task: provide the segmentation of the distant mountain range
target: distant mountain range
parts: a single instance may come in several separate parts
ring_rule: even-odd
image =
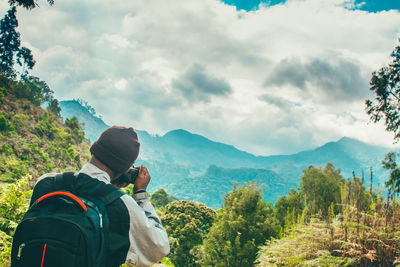
[[[222,196],[232,189],[235,182],[241,183],[253,180],[259,181],[263,184],[264,200],[274,202],[281,196],[286,194],[293,188],[298,187],[302,171],[310,165],[317,167],[323,167],[329,162],[341,170],[344,178],[351,178],[353,170],[359,178],[365,172],[365,181],[369,181],[370,167],[373,172],[374,188],[378,183],[383,184],[387,177],[387,173],[381,168],[381,162],[385,154],[390,151],[386,148],[367,144],[354,139],[345,137],[336,142],[330,142],[318,148],[290,155],[258,156],[237,149],[233,146],[212,141],[202,136],[181,129],[171,131],[162,136],[152,135],[145,131],[137,130],[141,144],[141,150],[137,165],[143,163],[148,166],[153,179],[149,188],[151,192],[164,187],[168,193],[181,199],[192,200],[202,202],[211,207],[216,208],[220,207],[223,202]],[[85,123],[85,134],[93,143],[103,131],[109,127],[104,121],[90,113],[88,109],[81,105],[77,100],[59,102],[62,109],[61,114],[64,118],[77,117],[79,121]]]

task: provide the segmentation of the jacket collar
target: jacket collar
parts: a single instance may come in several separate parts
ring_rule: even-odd
[[[104,171],[100,169],[96,166],[89,162],[90,163],[86,163],[78,173],[83,173],[93,178],[103,182],[107,184],[110,184],[111,179],[107,172]]]

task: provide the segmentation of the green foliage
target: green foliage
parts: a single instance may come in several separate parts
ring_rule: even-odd
[[[304,197],[302,191],[298,192],[294,189],[291,189],[291,190],[288,197],[284,196],[283,196],[276,202],[274,206],[275,210],[275,215],[278,220],[279,221],[281,226],[285,226],[287,219],[287,215],[288,213],[297,218],[298,215],[301,214],[305,206],[304,203]]]
[[[61,114],[61,106],[60,108],[59,103],[57,99],[51,98],[53,99],[48,100],[48,103],[47,110],[51,112],[59,117],[61,117],[60,112]]]
[[[346,189],[348,195],[346,200],[342,200],[341,202],[341,203],[345,203],[351,201],[359,210],[366,211],[369,209],[371,195],[370,192],[366,192],[366,187],[363,185],[361,180],[357,177],[353,177],[353,179],[345,183]],[[342,195],[342,199],[343,199],[343,193]]]
[[[21,6],[29,10],[35,8],[37,5],[38,7],[37,1],[33,0],[8,0],[9,4],[12,6]],[[48,5],[52,5],[54,4],[54,0],[48,0],[46,1],[50,4]]]
[[[400,124],[400,52],[400,46],[396,46],[391,55],[392,60],[388,65],[374,72],[370,81],[370,89],[375,95],[375,99],[371,100],[366,100],[366,111],[372,121],[377,122],[383,119],[386,127],[386,130],[394,133],[394,140],[397,141],[400,139],[400,134],[399,130]]]
[[[332,164],[328,163],[324,169],[318,169],[310,165],[303,173],[301,180],[300,188],[306,197],[309,207],[311,214],[315,214],[321,212],[323,217],[328,218],[328,210],[331,203],[340,203],[340,185],[344,180],[340,172],[340,169],[335,169]]]
[[[9,123],[7,119],[4,115],[5,114],[0,113],[0,132],[7,132],[9,129]]]
[[[393,152],[391,152],[386,154],[384,159],[382,162],[382,167],[390,171],[390,176],[388,180],[386,181],[385,185],[388,189],[389,190],[389,194],[393,196],[396,193],[400,193],[400,170],[397,164],[396,160],[397,154]]]
[[[331,229],[329,225],[316,219],[312,219],[310,223],[295,225],[293,229],[288,230],[287,234],[281,239],[272,239],[271,241],[267,241],[267,245],[261,249],[257,262],[257,266],[313,266],[317,267],[322,266],[355,266],[359,262],[358,257],[345,257],[331,253],[336,248],[340,247],[340,241],[334,238],[337,237],[332,235]]]
[[[40,118],[40,120],[36,126],[35,129],[37,133],[40,137],[45,137],[51,140],[52,140],[55,138],[57,131],[57,127],[55,123],[53,122],[53,118],[47,114],[44,115],[44,116]]]
[[[151,196],[151,202],[154,207],[159,208],[166,206],[167,204],[172,202],[176,200],[179,200],[175,197],[167,194],[167,192],[163,189],[159,189],[158,191],[154,192]]]
[[[70,119],[67,118],[65,121],[65,125],[69,128],[68,130],[71,134],[75,140],[75,141],[80,143],[81,142],[83,141],[85,137],[84,130],[84,125],[79,123],[78,119],[75,116]]]
[[[201,266],[252,266],[257,254],[258,247],[271,237],[276,237],[279,232],[279,224],[274,216],[272,207],[264,202],[262,198],[262,188],[258,187],[254,182],[249,182],[240,187],[236,185],[224,198],[224,207],[217,212],[217,219],[206,238],[200,256]]]
[[[25,47],[21,47],[17,53],[16,56],[17,60],[17,64],[23,68],[21,75],[22,78],[27,77],[28,73],[28,70],[26,69],[32,69],[36,63],[31,52],[31,50]]]
[[[3,99],[6,95],[7,97],[7,89],[3,87],[0,87],[0,99]]]
[[[4,102],[4,96],[12,97],[16,97],[18,99],[23,100],[25,99],[29,101],[24,103],[23,109],[26,111],[30,109],[31,104],[38,106],[47,103],[47,110],[56,115],[56,117],[60,118],[60,114],[61,108],[59,107],[58,100],[54,98],[54,93],[49,87],[46,82],[42,81],[38,77],[30,76],[26,76],[22,77],[21,81],[14,81],[3,74],[0,73],[0,103]]]
[[[154,267],[175,267],[175,266],[171,260],[170,258],[166,257],[165,257],[162,259],[157,263],[151,266]],[[119,267],[135,267],[135,265],[131,264],[123,264]]]
[[[175,266],[171,260],[170,258],[166,257],[164,257],[160,262],[160,266],[158,267],[164,266],[168,266],[175,267]]]
[[[16,16],[16,7],[12,7],[7,13],[4,18],[0,20],[0,72],[7,77],[14,79],[16,78],[17,74],[16,70],[14,69],[15,57],[18,64],[23,67],[23,71],[20,76],[25,77],[28,73],[27,69],[32,69],[35,63],[32,55],[29,49],[24,47],[20,47],[21,42],[20,39],[20,34],[15,30],[18,26],[18,22]]]
[[[17,132],[22,133],[26,131],[26,128],[25,128],[28,122],[29,118],[29,116],[25,114],[17,114],[12,118],[12,122]]]
[[[19,50],[20,42],[20,34],[15,30],[18,26],[18,22],[16,16],[16,8],[14,7],[7,11],[7,14],[0,21],[0,72],[6,76],[11,78],[15,78],[16,74],[13,68],[15,62],[14,57],[15,53]]]
[[[385,204],[378,190],[377,196],[367,191],[359,178],[353,177],[352,181],[342,181],[340,185],[340,201],[325,204],[328,212],[327,218],[321,213],[311,213],[311,218],[307,220],[301,219],[311,204],[306,206],[301,217],[296,222],[289,225],[281,234],[281,239],[268,242],[266,246],[262,248],[258,260],[258,266],[394,266],[399,263],[400,255],[400,239],[398,238],[400,226],[400,202],[395,194],[390,202],[388,197]],[[332,165],[331,171],[335,170]]]
[[[176,266],[197,266],[193,248],[202,244],[204,236],[208,233],[209,229],[213,223],[216,215],[214,210],[202,204],[189,201],[175,201],[165,206],[164,213],[161,217],[164,226],[169,236],[171,245],[171,252],[169,256]]]
[[[81,167],[81,162],[87,160],[90,156],[88,149],[88,144],[84,138],[82,127],[79,123],[72,121],[67,128],[58,117],[58,116],[41,108],[37,104],[52,98],[52,91],[39,80],[32,77],[26,78],[30,81],[23,81],[17,82],[0,75],[0,85],[7,89],[7,101],[2,105],[0,105],[0,181],[5,182],[12,182],[29,173],[35,178],[44,173],[52,171],[63,171],[66,167],[75,170]],[[29,83],[41,84],[40,90],[30,96],[19,95],[23,90],[31,88]]]
[[[23,161],[13,156],[9,157],[0,157],[0,182],[12,182],[26,175],[27,173],[27,168]]]
[[[23,217],[29,206],[29,201],[31,197],[32,192],[29,188],[29,181],[32,177],[27,176],[22,178],[15,183],[1,186],[0,195],[0,262],[5,266],[9,266],[9,260],[11,252],[12,237],[17,225]]]

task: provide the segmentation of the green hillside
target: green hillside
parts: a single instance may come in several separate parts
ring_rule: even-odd
[[[278,199],[286,188],[290,188],[298,186],[295,183],[291,184],[286,183],[284,179],[275,173],[269,170],[248,168],[228,169],[212,165],[207,169],[206,173],[200,176],[180,179],[180,181],[175,183],[159,185],[161,187],[166,188],[168,192],[174,192],[180,199],[193,200],[198,202],[205,203],[209,206],[216,209],[221,207],[224,201],[223,196],[224,194],[232,189],[235,183],[241,184],[253,180],[262,185],[264,200],[268,202],[273,202]]]
[[[62,122],[58,115],[44,109],[39,105],[44,104],[45,93],[38,84],[26,82],[17,82],[0,75],[0,182],[12,182],[29,173],[34,179],[47,172],[66,170],[64,169],[77,170],[89,158],[88,143],[84,138],[82,128],[73,120],[68,120],[68,126]]]

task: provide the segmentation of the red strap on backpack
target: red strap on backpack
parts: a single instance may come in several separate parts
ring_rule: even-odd
[[[52,192],[45,195],[44,195],[37,200],[35,204],[38,204],[44,200],[60,196],[68,199],[72,199],[78,206],[82,208],[83,211],[87,211],[87,208],[85,204],[76,196],[71,193],[63,191],[59,191],[55,192]]]

